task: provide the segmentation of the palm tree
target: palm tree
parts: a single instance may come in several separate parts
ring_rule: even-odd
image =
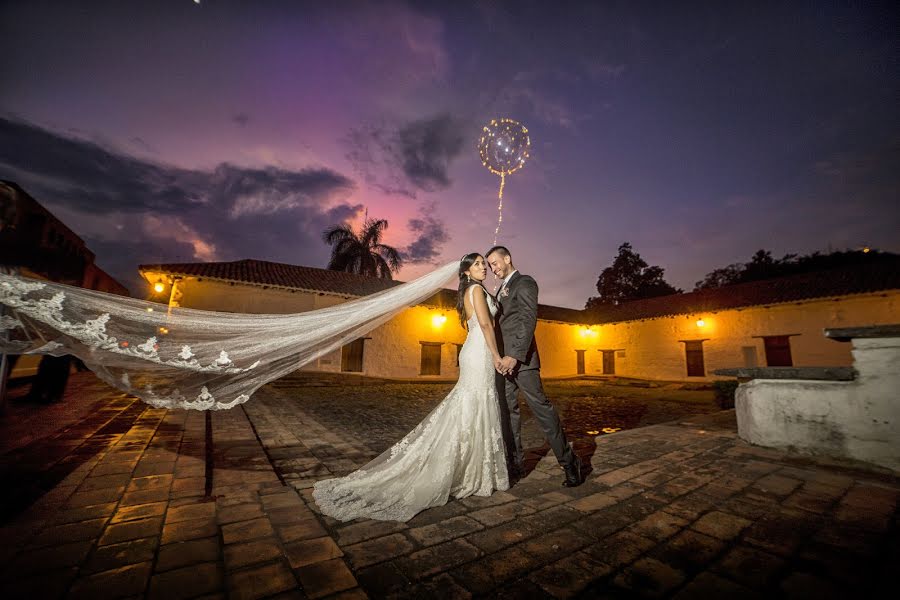
[[[323,232],[323,240],[332,247],[332,254],[327,269],[341,271],[388,279],[392,279],[392,272],[398,272],[402,265],[402,259],[399,251],[392,247],[381,243],[383,231],[388,228],[388,221],[383,219],[366,219],[359,234],[355,233],[349,225],[345,224],[331,226]]]

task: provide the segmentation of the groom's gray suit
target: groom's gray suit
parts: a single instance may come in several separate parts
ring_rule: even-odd
[[[513,467],[524,470],[523,451],[521,437],[521,420],[517,394],[520,388],[523,392],[526,400],[560,464],[564,466],[572,463],[574,455],[568,443],[556,410],[544,394],[540,374],[540,360],[534,335],[537,321],[538,286],[533,278],[515,271],[500,289],[497,298],[500,308],[496,321],[498,332],[497,338],[501,355],[510,356],[516,359],[519,363],[512,373],[502,378],[498,376],[498,391],[501,398],[505,397],[508,409],[514,447],[510,444],[510,461]]]

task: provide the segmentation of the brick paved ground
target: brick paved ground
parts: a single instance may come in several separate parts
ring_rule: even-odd
[[[900,563],[898,523],[899,480],[888,475],[802,460],[746,445],[736,438],[732,411],[684,417],[677,421],[581,440],[577,448],[594,467],[586,485],[573,489],[560,488],[561,472],[539,447],[529,453],[531,473],[508,492],[457,501],[422,513],[406,524],[363,521],[340,523],[319,514],[308,493],[315,480],[355,469],[404,433],[436,402],[384,395],[399,386],[372,386],[338,394],[333,387],[311,388],[290,381],[267,387],[242,408],[210,414],[155,409],[79,375],[74,378],[64,405],[41,409],[59,425],[54,429],[33,415],[35,435],[7,417],[0,429],[5,444],[0,455],[6,523],[0,531],[0,597],[57,598],[235,598],[492,597],[523,598],[570,597],[782,598],[877,597],[889,582],[888,569]],[[377,406],[397,406],[396,411],[362,409],[360,397]],[[343,423],[371,423],[364,430]],[[570,422],[579,411],[566,409]]]

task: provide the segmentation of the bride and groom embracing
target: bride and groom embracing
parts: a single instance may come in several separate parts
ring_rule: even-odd
[[[460,259],[457,310],[468,333],[459,355],[459,381],[440,404],[404,438],[362,468],[342,478],[317,481],[312,494],[323,513],[344,522],[358,518],[407,521],[420,511],[445,504],[451,497],[488,496],[495,490],[504,490],[525,475],[518,394],[520,388],[565,474],[563,486],[572,487],[582,484],[582,463],[567,441],[558,414],[544,394],[540,377],[540,361],[534,336],[537,318],[538,287],[534,279],[515,270],[509,249],[496,245],[484,255],[469,253]],[[495,299],[483,286],[489,267],[502,283]],[[501,422],[501,413],[509,417],[506,423]]]

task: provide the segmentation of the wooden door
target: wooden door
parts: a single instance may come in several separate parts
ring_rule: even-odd
[[[360,338],[342,347],[341,356],[341,370],[347,372],[362,372],[363,366],[364,338]]]
[[[421,358],[420,375],[440,375],[441,357],[441,343],[433,342],[421,342]]]
[[[687,372],[687,376],[692,377],[705,377],[705,371],[702,341],[685,341],[685,348]]]
[[[615,374],[615,350],[602,350],[603,365],[602,366],[603,370],[603,374],[611,375]]]

